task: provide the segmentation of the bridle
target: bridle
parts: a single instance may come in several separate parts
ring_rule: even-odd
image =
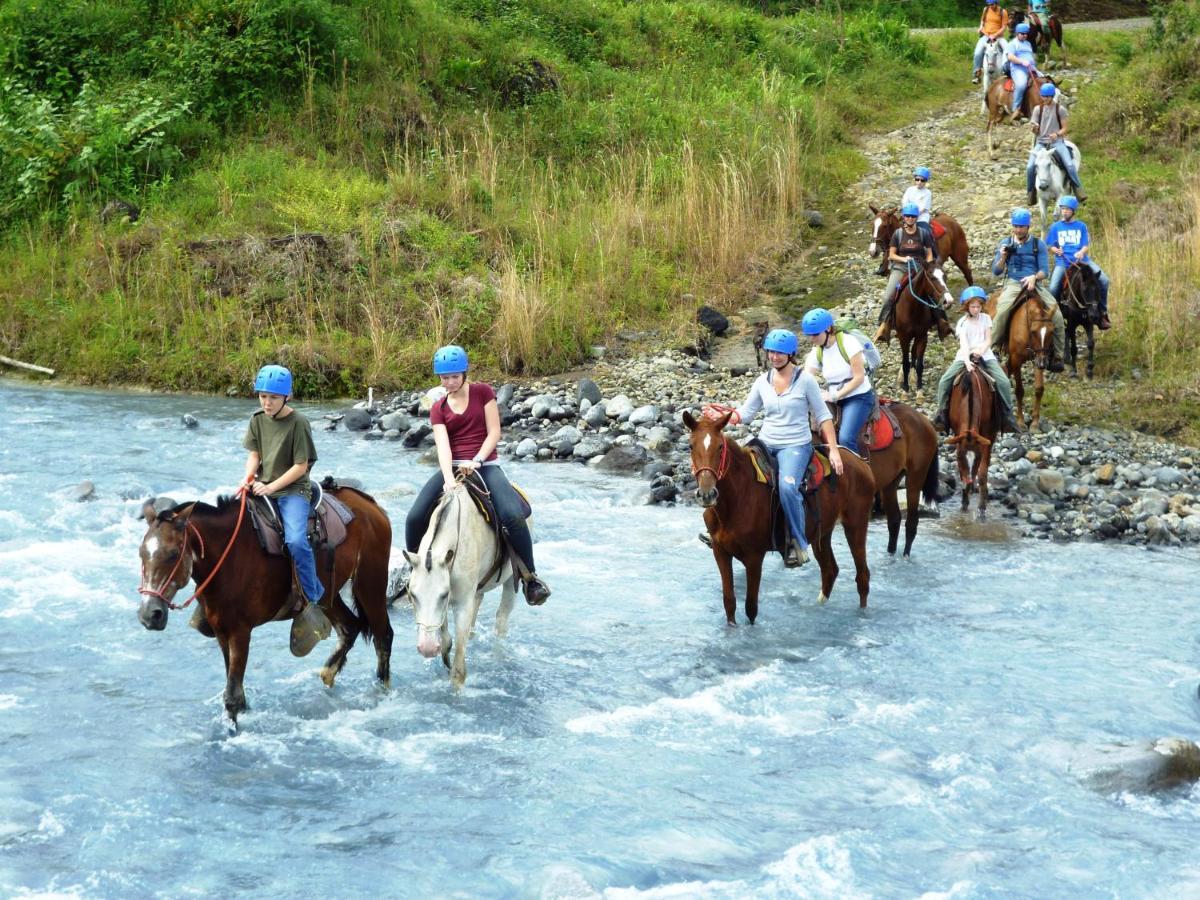
[[[722,430],[721,437],[721,450],[717,468],[709,466],[697,466],[693,460],[691,468],[693,477],[697,477],[704,472],[711,472],[716,480],[720,481],[728,471],[729,462],[728,439]],[[707,404],[707,406],[724,413],[732,412],[733,408],[718,404]]]
[[[195,534],[200,547],[200,559],[205,558],[205,549],[202,535],[190,519],[185,520],[184,538],[176,564],[158,589],[139,587],[138,592],[145,595],[156,597],[166,604],[171,610],[181,610],[187,607],[197,598],[213,579],[226,559],[235,541],[244,517],[249,489],[247,485],[243,485],[237,492],[241,499],[237,521],[233,532],[225,549],[213,569],[188,600],[181,604],[177,605],[163,593],[172,585],[176,573],[188,552],[188,542],[189,532]],[[146,566],[143,561],[142,570],[142,582],[146,583]]]

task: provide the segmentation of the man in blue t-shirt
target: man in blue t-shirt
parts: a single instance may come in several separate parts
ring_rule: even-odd
[[[1055,222],[1046,232],[1046,242],[1055,259],[1055,267],[1048,287],[1056,299],[1061,298],[1061,292],[1069,266],[1073,263],[1085,265],[1097,275],[1101,286],[1098,327],[1104,331],[1112,327],[1108,314],[1108,299],[1110,279],[1089,256],[1090,242],[1089,232],[1085,223],[1075,217],[1078,206],[1078,199],[1069,195],[1059,199],[1060,221]]]
[[[1017,299],[1023,291],[1035,292],[1052,315],[1054,329],[1053,348],[1048,365],[1051,372],[1063,372],[1065,353],[1065,322],[1057,303],[1044,284],[1048,267],[1048,256],[1045,242],[1030,234],[1031,215],[1028,209],[1016,208],[1011,214],[1012,233],[997,246],[992,268],[993,274],[1004,279],[1004,286],[997,301],[996,314],[993,321],[992,347],[995,352],[1006,348],[1007,342],[1008,320]]]

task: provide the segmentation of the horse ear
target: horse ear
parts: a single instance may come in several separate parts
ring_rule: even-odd
[[[157,516],[157,512],[154,503],[154,498],[152,497],[146,500],[142,508],[142,512],[143,516],[146,520],[148,525],[153,525]]]
[[[454,556],[455,551],[454,548],[449,548],[447,551],[444,562],[444,565],[449,566]]]
[[[874,216],[879,214],[879,209],[878,209],[873,205],[869,205],[869,208]]]
[[[697,425],[696,421],[689,411],[685,410],[682,415],[682,420],[689,431],[694,431]]]
[[[416,569],[419,565],[419,557],[414,553],[404,550],[403,549],[402,553],[406,561],[407,561],[411,568]]]

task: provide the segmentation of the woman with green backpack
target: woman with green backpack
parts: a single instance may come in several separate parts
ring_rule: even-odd
[[[867,370],[864,354],[864,343],[852,334],[836,330],[833,316],[827,309],[816,308],[806,313],[801,322],[802,332],[811,339],[814,346],[805,362],[805,370],[815,376],[823,376],[826,386],[821,397],[828,403],[838,403],[841,409],[841,420],[838,429],[838,444],[861,456],[858,443],[860,434],[877,400]]]

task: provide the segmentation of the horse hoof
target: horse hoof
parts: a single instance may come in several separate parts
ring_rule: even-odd
[[[825,592],[820,592],[817,597],[817,605],[823,605],[827,602],[828,598],[824,593]]]
[[[333,688],[337,674],[336,670],[331,667],[323,667],[320,671],[320,677],[327,688]]]

